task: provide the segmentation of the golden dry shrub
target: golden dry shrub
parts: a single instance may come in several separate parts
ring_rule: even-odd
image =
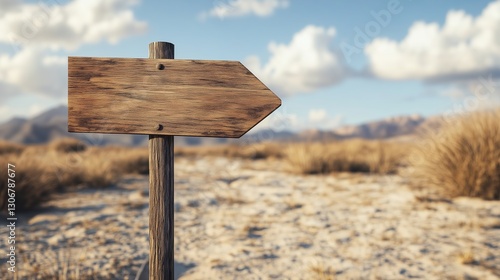
[[[62,139],[57,139],[49,143],[49,148],[58,152],[65,153],[76,152],[80,152],[84,151],[87,147],[84,143],[79,140],[72,138],[60,138]]]
[[[108,158],[101,158],[89,157],[84,154],[58,152],[48,149],[43,152],[43,149],[36,149],[29,152],[14,156],[5,157],[0,160],[1,167],[0,182],[0,209],[5,210],[7,205],[3,202],[7,201],[7,174],[6,169],[8,163],[15,165],[15,178],[16,210],[28,210],[33,208],[50,198],[53,193],[57,191],[63,191],[71,187],[81,185],[84,187],[105,187],[114,184],[118,177],[117,172],[113,166],[112,161]]]
[[[283,152],[282,145],[281,145],[277,142],[261,142],[263,143],[250,144],[247,150],[249,154],[249,158],[254,159],[282,158],[283,156]]]
[[[0,140],[0,155],[15,154],[19,154],[24,151],[24,146],[22,145],[11,142]]]
[[[113,159],[113,164],[116,170],[121,174],[142,174],[144,175],[149,174],[149,154],[147,148],[123,148],[123,152],[117,152],[109,153],[108,157]]]
[[[135,173],[145,174],[148,170],[148,156],[147,149],[143,148],[109,147],[91,147],[79,152],[68,152],[76,150],[60,148],[64,146],[58,142],[45,145],[25,146],[20,154],[12,153],[0,156],[0,211],[5,211],[7,207],[7,163],[15,165],[16,178],[15,176],[16,210],[20,211],[32,209],[44,201],[48,200],[54,192],[60,192],[76,186],[83,188],[103,188],[115,184],[124,174]]]
[[[52,193],[58,188],[58,179],[55,173],[48,169],[44,158],[36,157],[22,156],[14,156],[4,157],[0,158],[0,210],[7,210],[8,188],[9,178],[14,180],[15,187],[13,188],[15,195],[15,207],[17,211],[29,210],[45,200],[49,199],[51,193]],[[10,166],[14,171],[15,177],[12,178],[8,177],[8,164],[14,165]]]
[[[283,151],[282,146],[277,142],[273,142],[267,141],[265,142],[260,142],[244,144],[240,144],[226,145],[222,147],[222,155],[228,157],[240,158],[258,160],[258,159],[279,158],[283,157]]]
[[[116,165],[113,159],[98,157],[89,157],[84,160],[85,167],[83,168],[82,175],[84,183],[87,187],[96,188],[102,188],[110,186],[116,183],[119,179],[121,175],[123,175]]]
[[[264,142],[254,143],[238,144],[234,143],[221,145],[207,146],[175,147],[175,156],[196,157],[211,156],[218,157],[239,158],[256,160],[274,158],[282,158],[284,154],[283,149],[283,145],[277,142],[266,141]]]
[[[356,172],[382,174],[389,174],[396,173],[398,169],[403,163],[406,157],[407,143],[392,142],[386,141],[374,141],[359,139],[344,140],[326,143],[302,143],[290,144],[285,151],[285,158],[292,170],[297,173],[304,174],[325,174],[335,172]]]
[[[413,167],[413,174],[416,179],[450,197],[462,196],[479,197],[485,199],[500,199],[500,109],[474,112],[443,122],[441,129],[436,132],[427,132],[424,138],[409,158],[409,162]]]
[[[297,144],[293,144],[287,147],[285,151],[285,158],[290,167],[293,172],[304,174],[313,174],[328,173],[332,171],[331,166],[333,158],[331,152],[326,147],[326,145],[318,143],[299,143]]]

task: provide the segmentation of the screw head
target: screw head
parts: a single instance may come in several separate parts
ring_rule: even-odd
[[[163,129],[163,126],[161,124],[157,124],[155,127],[155,130],[159,131]]]
[[[164,65],[160,63],[159,62],[156,66],[157,69],[159,70],[163,70],[164,69]]]

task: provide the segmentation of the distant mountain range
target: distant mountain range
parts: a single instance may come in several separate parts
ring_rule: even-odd
[[[241,139],[178,137],[174,138],[176,145],[184,146],[189,145],[210,145],[234,142],[256,142],[264,140],[297,141],[324,141],[351,138],[384,139],[402,136],[414,135],[422,126],[436,126],[436,118],[426,119],[417,115],[395,117],[359,125],[347,126],[329,131],[315,130],[309,130],[296,133],[288,131],[277,132],[270,130],[262,130],[245,136]],[[148,136],[137,135],[67,133],[67,127],[68,107],[60,106],[42,113],[30,119],[14,118],[0,125],[0,139],[23,144],[39,144],[49,142],[57,138],[68,137],[76,138],[92,145],[116,145],[135,146],[146,145],[148,141]]]

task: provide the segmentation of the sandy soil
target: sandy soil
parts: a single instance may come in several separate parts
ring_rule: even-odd
[[[181,279],[470,279],[500,279],[500,202],[466,198],[458,198],[450,201],[429,199],[419,191],[409,188],[407,180],[400,176],[375,176],[348,174],[321,176],[291,175],[283,171],[282,163],[269,161],[249,161],[219,158],[197,159],[179,158],[176,162],[175,218],[176,272]],[[19,216],[20,224],[17,229],[18,241],[18,270],[21,275],[50,275],[68,273],[84,280],[89,273],[96,279],[134,279],[142,263],[148,257],[148,179],[144,176],[129,176],[120,181],[117,186],[103,190],[85,190],[62,195],[48,203],[40,211]],[[14,279],[6,271],[6,257],[1,253],[0,279]],[[0,236],[7,236],[7,227],[0,227]],[[0,238],[0,248],[6,248],[6,238]]]

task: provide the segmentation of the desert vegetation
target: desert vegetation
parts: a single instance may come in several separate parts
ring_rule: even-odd
[[[419,180],[425,186],[434,188],[443,194],[450,197],[463,196],[478,197],[486,199],[500,199],[500,110],[479,111],[453,118],[443,124],[439,132],[427,131],[423,138],[409,158],[410,163],[414,169],[412,173],[415,180]]]
[[[425,132],[422,139],[416,142],[388,141],[378,141],[355,139],[322,143],[286,143],[268,142],[245,145],[234,144],[204,147],[176,147],[175,154],[179,157],[221,157],[240,158],[248,160],[276,160],[285,165],[290,172],[307,175],[312,174],[328,174],[342,172],[376,174],[396,174],[402,168],[410,171],[410,177],[418,184],[437,191],[446,197],[465,196],[478,197],[486,199],[500,199],[500,117],[500,110],[490,110],[453,118],[448,123],[444,123],[439,131],[434,130]],[[27,210],[50,198],[51,194],[73,188],[100,188],[112,185],[123,175],[133,173],[148,174],[148,155],[147,148],[110,147],[92,147],[73,139],[61,139],[46,145],[25,146],[7,142],[0,142],[0,165],[3,169],[10,163],[16,166],[16,203],[18,210]],[[7,176],[6,172],[0,172],[0,209],[5,210]]]
[[[2,172],[0,174],[0,209],[4,211],[6,207],[7,185],[7,172],[4,172],[8,163],[15,165],[16,199],[16,206],[18,211],[27,210],[50,198],[51,194],[71,188],[85,187],[98,188],[112,185],[122,174],[131,173],[147,173],[148,167],[148,155],[146,149],[117,147],[100,148],[96,147],[88,147],[83,143],[73,139],[62,139],[45,145],[23,146],[4,142],[0,144],[0,164]]]
[[[264,142],[260,143],[256,143],[245,145],[234,144],[213,146],[199,147],[196,146],[192,147],[180,147],[175,149],[175,154],[178,156],[222,156],[232,158],[238,158],[258,160],[259,159],[282,159],[285,155],[283,147],[289,145],[275,142]]]
[[[50,198],[51,193],[63,191],[73,188],[100,188],[112,185],[123,175],[132,173],[143,174],[148,174],[148,155],[147,148],[105,147],[92,147],[74,139],[62,139],[43,145],[24,146],[3,141],[0,145],[0,163],[3,168],[8,162],[16,165],[16,197],[18,210],[27,210]],[[401,165],[405,148],[403,144],[377,141],[355,140],[330,143],[285,143],[267,142],[248,145],[239,145],[235,144],[219,146],[197,147],[180,147],[175,150],[176,156],[185,157],[201,157],[214,156],[246,159],[251,160],[271,159],[285,161],[291,172],[303,174],[313,174],[339,172],[360,172],[386,174],[396,172],[397,168]],[[4,210],[6,206],[6,173],[2,172],[0,180],[1,199],[0,208]]]
[[[0,157],[1,155],[14,154],[18,154],[22,152],[24,150],[25,146],[10,142],[4,141],[0,141]]]
[[[392,174],[397,172],[398,168],[404,165],[410,144],[400,142],[378,141],[373,141],[358,139],[341,141],[326,143],[301,143],[288,146],[285,151],[286,159],[292,172],[293,171],[302,174],[326,174],[336,172],[357,172],[379,174]]]

